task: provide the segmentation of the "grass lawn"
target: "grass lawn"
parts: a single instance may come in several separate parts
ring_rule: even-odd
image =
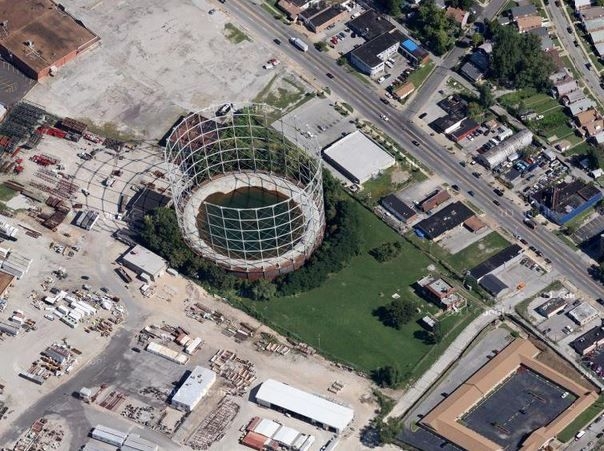
[[[604,410],[604,395],[600,395],[597,401],[588,408],[582,413],[557,436],[560,441],[565,443],[569,441],[584,427]]]
[[[5,186],[1,185],[0,186],[0,201],[5,202],[6,202],[13,198],[17,193],[13,190]]]
[[[380,221],[369,211],[357,204],[358,214],[366,234],[362,254],[354,258],[350,266],[331,277],[323,286],[295,297],[279,298],[264,302],[243,301],[247,306],[263,316],[262,320],[282,327],[298,338],[321,350],[326,356],[349,364],[368,372],[384,365],[397,366],[402,374],[416,373],[415,369],[419,362],[437,358],[443,346],[431,346],[423,342],[424,331],[414,320],[398,330],[384,326],[372,313],[375,309],[392,301],[391,295],[398,292],[401,297],[417,300],[420,310],[416,316],[417,320],[429,312],[434,313],[438,310],[432,305],[418,298],[409,286],[426,273],[426,267],[432,262]],[[384,242],[400,240],[404,248],[402,254],[391,262],[379,263],[366,252]],[[464,324],[457,324],[476,312],[467,312],[443,321],[443,331],[456,329],[447,339],[452,339]]]
[[[503,236],[496,232],[491,232],[488,235],[457,253],[453,255],[449,258],[451,265],[460,271],[466,269],[470,269],[477,265],[506,247],[510,244]]]
[[[419,68],[413,72],[408,76],[408,81],[411,81],[414,85],[417,90],[421,86],[426,79],[434,68],[434,64],[432,61],[424,66]]]
[[[229,40],[234,44],[238,44],[246,40],[251,41],[251,39],[242,31],[233,24],[231,23],[226,23],[224,26],[225,33],[228,40]]]

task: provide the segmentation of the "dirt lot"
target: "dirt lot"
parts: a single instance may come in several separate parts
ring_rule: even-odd
[[[250,100],[266,85],[276,71],[264,71],[261,65],[273,56],[261,44],[245,39],[237,44],[227,38],[232,32],[224,27],[229,21],[218,8],[214,14],[207,13],[218,4],[207,0],[148,0],[143,3],[89,0],[67,0],[62,2],[66,9],[102,38],[100,46],[87,52],[62,68],[57,76],[46,80],[31,91],[27,99],[44,106],[56,114],[89,119],[99,126],[121,131],[131,136],[161,137],[180,114],[225,100],[238,101]],[[246,57],[231,58],[234,51]]]

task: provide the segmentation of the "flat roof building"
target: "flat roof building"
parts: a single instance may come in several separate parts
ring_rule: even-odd
[[[498,298],[504,294],[509,288],[503,281],[496,276],[492,274],[488,274],[482,278],[479,284],[484,289],[495,298]]]
[[[501,142],[481,155],[477,157],[483,165],[490,169],[494,168],[504,162],[510,157],[531,144],[533,137],[533,133],[527,129],[524,129]]]
[[[570,343],[570,346],[579,354],[583,356],[588,354],[594,350],[598,347],[604,344],[604,328],[602,325],[598,325],[585,333]]]
[[[566,299],[560,298],[553,298],[549,299],[537,308],[537,312],[546,318],[549,318],[555,315],[559,312],[565,309],[568,303]]]
[[[564,390],[576,397],[566,408],[552,418],[541,419],[542,423],[526,422],[518,423],[529,427],[523,434],[517,448],[526,451],[536,451],[546,446],[565,428],[598,399],[596,392],[587,388],[555,370],[538,360],[539,349],[528,340],[516,339],[483,366],[424,417],[420,420],[423,426],[461,448],[470,450],[499,451],[504,449],[505,434],[499,433],[500,440],[495,439],[498,443],[465,424],[463,420],[469,412],[498,391],[506,382],[519,373],[533,372],[536,378],[544,379],[557,388],[553,391],[560,399],[560,393]],[[543,403],[548,403],[547,399],[537,398]],[[501,430],[505,430],[502,424]]]
[[[445,310],[453,310],[459,307],[466,302],[464,298],[457,294],[457,288],[452,285],[442,278],[437,278],[430,275],[416,281],[421,290],[424,297],[433,302],[439,307]]]
[[[206,368],[197,365],[172,397],[171,401],[171,405],[180,410],[191,412],[206,394],[215,382],[216,378],[216,373]]]
[[[361,184],[378,175],[386,169],[394,165],[396,161],[393,157],[360,131],[355,131],[339,140],[324,150],[323,155],[324,159],[337,170],[354,183]]]
[[[284,410],[313,423],[334,431],[340,433],[348,426],[353,419],[354,415],[354,411],[347,407],[334,403],[323,398],[309,393],[272,379],[268,379],[261,385],[256,394],[256,400],[260,405],[268,407],[276,407]]]
[[[376,74],[384,69],[384,62],[391,56],[397,52],[400,40],[405,37],[399,30],[394,30],[387,33],[382,34],[366,42],[349,53],[350,62],[360,71],[371,76]]]
[[[568,316],[579,325],[582,326],[596,319],[599,315],[598,310],[588,303],[586,302],[582,302],[574,308],[568,312]]]
[[[470,275],[478,281],[488,274],[507,264],[508,264],[518,259],[522,254],[522,248],[516,244],[512,244],[497,253],[470,270]]]
[[[66,12],[64,7],[49,0],[0,0],[0,18],[6,25],[0,34],[0,52],[5,60],[15,65],[28,76],[36,80],[42,79],[57,71],[61,67],[92,46],[100,41],[99,37],[86,28],[82,23]]]
[[[461,225],[474,214],[466,205],[458,201],[448,205],[432,215],[416,224],[414,227],[418,235],[434,240],[445,233]]]
[[[390,194],[382,199],[380,202],[385,209],[399,220],[406,223],[411,221],[416,218],[416,212],[410,207],[401,200],[394,194]]]
[[[158,278],[163,275],[168,266],[165,260],[156,254],[140,245],[136,245],[132,248],[121,257],[121,262],[127,267],[133,271],[139,276],[143,278],[148,278],[150,281],[154,281]]]
[[[602,191],[595,186],[586,183],[581,180],[576,180],[569,183],[564,182],[553,187],[547,187],[533,194],[531,198],[542,214],[551,221],[559,225],[564,224],[600,201],[603,197]]]
[[[395,26],[390,22],[386,16],[383,16],[370,9],[348,22],[348,26],[354,33],[368,41],[369,41],[382,34],[390,32],[395,29]]]

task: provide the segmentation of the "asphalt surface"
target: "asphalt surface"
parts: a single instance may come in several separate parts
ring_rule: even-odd
[[[592,279],[588,272],[590,263],[569,248],[553,234],[541,228],[531,230],[522,224],[523,216],[521,209],[505,199],[501,201],[501,207],[496,207],[492,202],[494,196],[485,182],[473,177],[470,170],[462,168],[457,160],[409,119],[409,114],[384,106],[379,102],[377,93],[327,56],[320,53],[312,45],[306,53],[300,51],[288,43],[289,36],[305,37],[294,34],[290,27],[268,16],[259,6],[246,2],[238,2],[236,6],[228,3],[224,6],[237,21],[258,38],[273,46],[275,52],[280,51],[305,72],[312,75],[315,86],[328,86],[334,94],[350,103],[361,115],[377,124],[404,149],[443,178],[447,183],[459,185],[464,192],[472,190],[475,194],[470,201],[498,222],[501,227],[511,232],[519,231],[530,243],[541,249],[544,255],[552,260],[552,266],[565,276],[569,281],[589,295],[598,298],[604,292],[604,288]],[[272,43],[273,38],[279,38],[282,42],[281,47]],[[335,79],[329,79],[325,74],[329,72],[335,75]],[[387,122],[380,118],[385,114],[390,118]],[[418,142],[419,146],[412,144],[413,139]]]
[[[567,33],[567,27],[572,25],[562,6],[556,7],[553,1],[546,7],[547,11],[553,22],[562,45],[566,50],[574,64],[577,70],[581,73],[581,77],[589,89],[601,104],[604,97],[604,90],[600,86],[600,78],[596,68],[588,69],[586,65],[592,62],[582,49],[582,46],[574,47],[574,40],[581,42],[580,38],[576,34],[574,27],[572,33]],[[587,51],[592,51],[588,47]]]

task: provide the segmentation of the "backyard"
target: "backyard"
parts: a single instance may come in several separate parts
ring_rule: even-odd
[[[359,217],[366,232],[361,255],[355,257],[349,267],[331,276],[323,286],[297,296],[271,300],[263,303],[245,301],[246,307],[261,316],[263,320],[308,343],[329,357],[368,372],[382,366],[391,365],[399,369],[406,379],[412,378],[424,371],[438,356],[471,319],[478,315],[478,309],[468,309],[443,319],[441,325],[446,338],[436,346],[425,343],[426,334],[416,321],[409,322],[399,330],[385,326],[372,314],[375,309],[392,301],[392,295],[396,293],[402,298],[415,300],[418,306],[415,321],[430,313],[437,313],[436,307],[418,298],[411,288],[413,283],[428,272],[427,268],[431,263],[429,259],[379,221],[371,212],[359,206]],[[400,256],[386,263],[379,263],[366,252],[383,242],[401,241],[403,248]]]

